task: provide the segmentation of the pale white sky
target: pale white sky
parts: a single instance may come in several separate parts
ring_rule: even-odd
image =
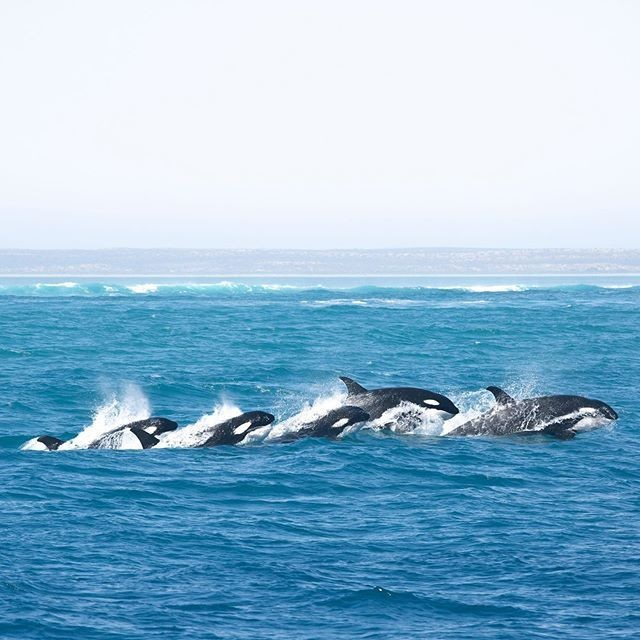
[[[0,0],[0,246],[42,248],[152,247],[296,247],[305,248],[410,246],[583,247],[640,247],[640,2],[633,0],[474,1],[278,0],[125,0]]]

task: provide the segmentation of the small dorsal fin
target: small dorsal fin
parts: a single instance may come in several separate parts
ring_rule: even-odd
[[[506,406],[516,403],[516,400],[503,390],[495,386],[490,386],[485,389],[492,393],[496,401],[499,405]]]
[[[57,450],[60,445],[64,443],[64,441],[52,436],[45,435],[37,438],[37,441],[45,446],[49,450]]]
[[[131,433],[137,437],[140,442],[143,449],[151,448],[156,445],[160,440],[143,429],[139,427],[130,428]]]
[[[367,392],[367,389],[366,389],[351,378],[340,376],[340,380],[346,385],[348,393],[350,396],[362,394]]]

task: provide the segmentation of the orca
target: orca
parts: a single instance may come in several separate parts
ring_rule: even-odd
[[[347,403],[359,407],[368,413],[372,421],[379,418],[388,410],[399,406],[404,403],[411,403],[423,409],[441,411],[450,417],[459,413],[459,410],[451,400],[445,396],[424,389],[407,387],[396,387],[368,390],[351,378],[340,376],[340,380],[345,384],[348,392]]]
[[[610,423],[618,418],[616,411],[604,402],[579,396],[567,395],[554,395],[531,398],[517,401],[499,387],[491,386],[486,389],[492,393],[496,401],[496,405],[486,413],[463,424],[450,431],[445,435],[520,435],[543,434],[565,440],[574,438],[577,432]]]
[[[163,433],[177,429],[178,423],[162,417],[152,417],[147,419],[121,425],[101,435],[85,447],[91,449],[101,448],[114,449],[124,448],[139,449],[145,449],[154,446],[158,441],[157,436]],[[44,450],[56,450],[67,441],[52,436],[44,435],[36,438],[32,447]]]
[[[173,431],[178,428],[178,423],[169,419],[160,417],[152,417],[147,419],[137,421],[119,426],[101,435],[95,440],[86,446],[90,449],[149,449],[159,442],[158,436],[163,433]]]
[[[248,434],[257,429],[271,424],[276,418],[271,414],[263,411],[250,411],[215,425],[202,434],[202,440],[192,446],[201,448],[205,448],[221,445],[235,445],[241,442]]]
[[[370,415],[365,411],[357,406],[346,405],[330,411],[323,416],[303,425],[301,428],[294,432],[290,432],[269,440],[270,442],[285,443],[292,442],[299,439],[307,437],[322,437],[332,439],[336,439],[348,427],[362,422],[366,422],[370,420]]]

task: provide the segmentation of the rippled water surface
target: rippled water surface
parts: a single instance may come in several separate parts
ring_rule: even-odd
[[[640,356],[640,279],[611,277],[590,280],[537,278],[280,280],[231,282],[212,280],[0,280],[0,463],[1,467],[0,634],[2,638],[118,639],[141,638],[633,638],[640,627]],[[336,442],[315,440],[211,449],[24,451],[19,446],[39,433],[71,437],[87,426],[150,414],[166,416],[184,425],[211,418],[224,406],[271,411],[281,421],[344,393],[336,376],[345,374],[368,386],[417,385],[451,396],[466,413],[492,406],[486,385],[501,385],[518,397],[549,393],[575,393],[605,400],[621,414],[617,424],[564,441],[543,438],[442,438],[428,431],[391,436],[365,429]]]

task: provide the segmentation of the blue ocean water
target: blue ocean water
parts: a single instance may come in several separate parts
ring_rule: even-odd
[[[640,627],[640,277],[598,278],[353,278],[220,281],[208,279],[0,280],[0,464],[1,468],[0,637],[82,639],[217,638],[633,638]],[[229,406],[269,410],[281,421],[343,392],[337,375],[350,375],[366,386],[418,385],[449,395],[468,413],[491,405],[485,386],[494,383],[521,397],[543,393],[574,393],[605,400],[621,415],[614,426],[582,434],[568,442],[544,438],[452,438],[428,432],[389,435],[363,430],[336,442],[311,439],[277,445],[135,451],[82,450],[41,452],[19,450],[24,441],[43,433],[69,438],[86,427],[153,413],[189,425]]]

